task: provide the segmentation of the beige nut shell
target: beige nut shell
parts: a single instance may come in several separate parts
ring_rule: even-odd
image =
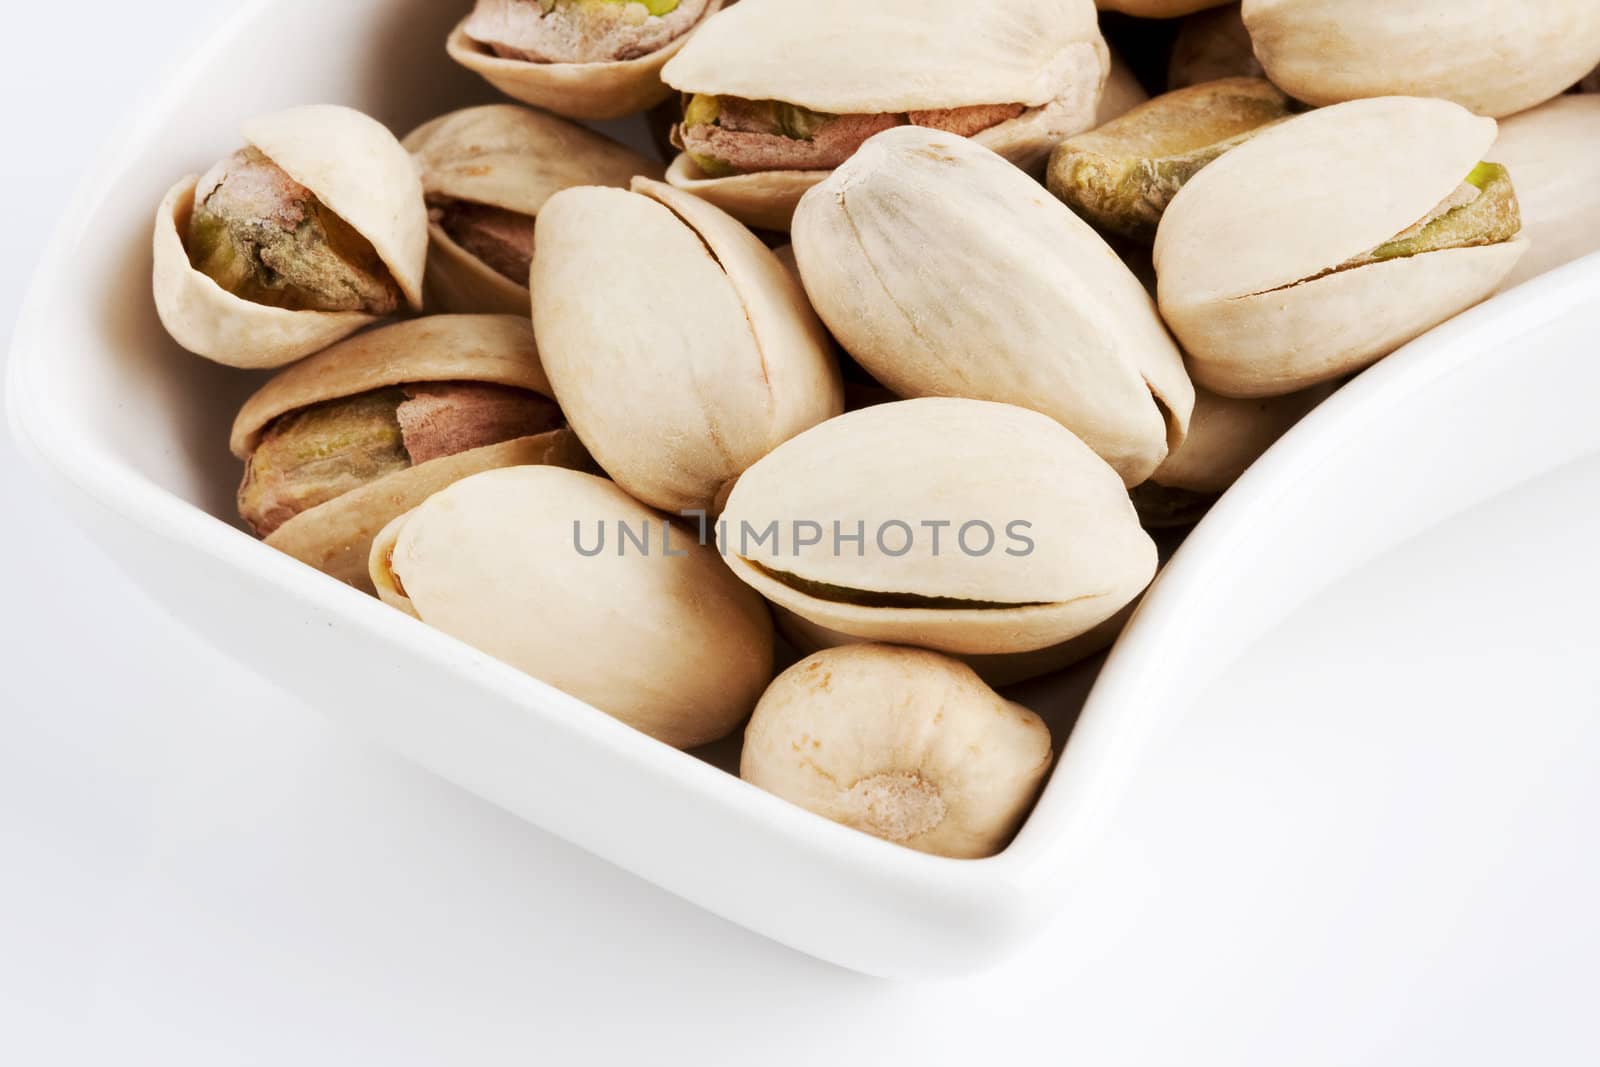
[[[1145,289],[1097,233],[1018,169],[971,141],[936,131],[904,126],[878,135],[805,198],[796,217],[792,240],[807,292],[832,334],[875,378],[902,396],[958,396],[1020,404],[1047,413],[1077,434],[1134,486],[1148,477],[1183,437],[1194,395],[1179,353]]]
[[[538,217],[532,283],[534,323],[546,369],[567,417],[603,469],[638,499],[669,512],[710,507],[724,485],[785,439],[843,411],[842,383],[828,337],[794,278],[755,236],[716,207],[664,184],[640,177],[631,191],[594,187],[567,189],[550,198]]]
[[[668,744],[685,749],[716,740],[736,729],[750,713],[772,672],[772,622],[761,600],[733,578],[715,552],[679,529],[672,534],[670,556],[661,551],[661,518],[603,478],[547,466],[505,468],[461,480],[392,522],[373,544],[372,577],[382,600]],[[582,528],[582,544],[591,548],[600,523],[614,540],[618,523],[651,530],[652,554],[607,549],[589,558],[579,553],[574,540],[575,522]]]
[[[1206,166],[1177,193],[1162,219],[1153,250],[1161,312],[1187,352],[1194,382],[1223,395],[1241,397],[1284,395],[1355,371],[1489,295],[1526,249],[1526,241],[1439,251],[1322,274],[1402,233],[1446,198],[1490,151],[1497,125],[1447,101],[1391,96],[1345,103],[1299,115],[1265,131]]]
[[[1496,160],[1506,166],[1514,183],[1530,248],[1503,285],[1510,287],[1600,249],[1600,94],[1562,96],[1532,110],[1504,119],[1493,154]]]
[[[1075,436],[1046,416],[1017,407],[975,400],[928,398],[872,406],[828,421],[779,447],[741,476],[729,496],[718,536],[731,569],[768,599],[820,626],[860,639],[908,644],[959,654],[1025,653],[1057,644],[1092,629],[1124,607],[1148,584],[1156,565],[1156,548],[1141,528],[1120,477]],[[865,604],[798,588],[780,575],[872,595],[933,600],[933,604]],[[797,523],[816,523],[825,531],[821,544],[801,549],[793,535]],[[995,539],[986,552],[982,527],[971,529],[966,551],[958,547],[961,526],[987,522]],[[833,522],[846,534],[865,531],[862,548],[831,543]],[[936,552],[926,523],[948,523]],[[915,535],[908,551],[896,554],[907,538],[895,525],[907,524]],[[779,539],[761,539],[772,523],[779,524]],[[1032,550],[1010,535],[1016,530],[1034,542]],[[973,601],[973,606],[944,606],[946,600]]]
[[[860,645],[817,653],[782,673],[763,695],[745,735],[739,773],[747,781],[828,819],[923,852],[955,858],[981,858],[1003,850],[1027,813],[1052,761],[1050,730],[1035,713],[998,695],[962,664],[931,652],[880,645]]]
[[[361,112],[333,105],[310,105],[252,119],[241,126],[245,142],[258,149],[370,242],[413,308],[420,307],[429,226],[420,183],[409,156],[386,128]],[[160,318],[174,340],[193,353],[230,366],[253,369],[279,367],[316,351],[376,320],[365,313],[297,311],[256,304],[229,293],[191,265],[184,241],[198,178],[190,175],[172,186],[157,210],[153,238],[153,293]]]
[[[480,75],[497,89],[516,100],[577,120],[602,120],[622,118],[648,110],[668,97],[670,90],[661,80],[662,69],[723,5],[723,0],[711,0],[699,24],[657,51],[638,58],[608,62],[578,63],[538,63],[499,57],[470,38],[465,31],[465,17],[447,38],[446,51],[454,61]]]
[[[418,164],[424,192],[430,198],[443,197],[496,207],[534,217],[551,194],[574,185],[610,185],[625,188],[635,174],[661,178],[663,166],[597,132],[558,117],[513,104],[497,104],[464,109],[436,118],[412,132],[402,141]],[[428,308],[435,311],[528,314],[528,286],[509,280],[456,243],[440,225],[431,224],[426,287]]]

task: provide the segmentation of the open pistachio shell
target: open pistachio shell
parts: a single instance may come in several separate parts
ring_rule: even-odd
[[[1227,4],[1230,0],[1097,0],[1097,6],[1102,10],[1111,11],[1143,18],[1174,18],[1188,15],[1207,9]]]
[[[637,58],[607,62],[573,63],[542,63],[500,57],[466,35],[466,18],[450,34],[445,47],[450,57],[512,98],[576,120],[600,120],[621,118],[649,110],[671,93],[661,80],[662,68],[723,5],[724,0],[711,0],[698,26],[657,51]]]
[[[631,192],[601,187],[572,188],[553,195],[538,216],[532,283],[534,323],[546,369],[571,424],[609,475],[640,500],[670,512],[711,507],[723,486],[781,442],[843,410],[842,385],[828,337],[794,278],[755,236],[716,207],[662,183],[638,177]]]
[[[807,292],[834,336],[877,380],[903,396],[957,396],[1019,404],[1054,417],[1107,460],[1130,486],[1144,480],[1182,439],[1194,396],[1180,356],[1145,289],[1095,231],[1016,168],[972,141],[926,129],[902,126],[873,137],[823,184],[807,194],[795,218],[794,247]]]
[[[539,363],[527,319],[510,316],[437,316],[417,319],[368,332],[339,343],[275,376],[246,402],[235,421],[230,440],[231,451],[242,460],[251,456],[272,421],[291,412],[385,387],[412,383],[467,382],[503,385],[550,397],[553,393]],[[443,487],[467,475],[502,466],[545,463],[571,467],[587,466],[588,456],[570,429],[558,429],[433,459],[396,471],[302,512],[280,525],[265,542],[339,579],[370,592],[366,559],[372,538],[389,521]]]
[[[1243,22],[1239,3],[1231,3],[1195,13],[1184,19],[1174,40],[1169,60],[1167,88],[1173,90],[1229,77],[1261,77],[1264,72],[1254,53],[1249,34]]]
[[[688,93],[781,101],[831,115],[900,114],[917,110],[1018,103],[1027,110],[975,135],[973,139],[1026,169],[1039,170],[1056,141],[1093,125],[1110,59],[1089,0],[876,0],[871,4],[849,0],[743,0],[705,26],[662,73],[670,86]],[[668,169],[668,181],[712,202],[753,227],[784,230],[802,194],[828,176],[825,170],[768,171],[719,177],[708,175],[681,153]]]
[[[715,551],[679,528],[665,534],[664,520],[605,479],[553,466],[505,468],[461,480],[392,522],[374,542],[370,560],[373,582],[384,601],[668,744],[685,749],[725,737],[748,716],[772,672],[773,626],[763,603],[731,575]],[[623,538],[623,526],[650,546],[648,555]]]
[[[1530,249],[1504,283],[1507,288],[1600,249],[1600,94],[1563,96],[1503,121],[1493,155],[1513,174]]]
[[[1460,189],[1495,140],[1496,124],[1447,101],[1394,97],[1350,102],[1299,115],[1264,131],[1199,172],[1175,197],[1163,217],[1154,248],[1161,311],[1187,351],[1195,382],[1225,396],[1250,397],[1288,394],[1360,369],[1489,295],[1521,257],[1527,242],[1515,238],[1471,247],[1452,247],[1349,265],[1426,219]]]
[[[874,406],[833,419],[781,445],[736,482],[718,527],[720,543],[734,573],[776,604],[821,627],[861,639],[907,644],[961,654],[1029,652],[1050,647],[1094,629],[1134,599],[1154,574],[1157,550],[1142,530],[1118,475],[1058,422],[1023,408],[974,400],[930,398]]]
[[[1482,115],[1500,117],[1530,108],[1563,92],[1600,61],[1600,4],[1589,0],[1292,0],[1245,0],[1241,10],[1257,54],[1269,78],[1292,95],[1317,106],[1365,97],[1408,95],[1448,99]]]
[[[370,243],[411,306],[420,307],[429,227],[421,187],[409,156],[385,127],[364,114],[342,107],[315,104],[252,119],[241,127],[245,142],[268,158]],[[187,350],[222,364],[245,368],[274,368],[311,354],[376,320],[366,313],[293,310],[254,303],[230,293],[192,265],[185,242],[198,179],[190,175],[172,186],[156,212],[153,242],[153,294],[161,320],[174,339]]]
[[[763,695],[745,735],[739,773],[747,781],[826,818],[922,852],[958,858],[979,858],[999,852],[1010,840],[1029,809],[1052,760],[1050,729],[1035,713],[998,695],[961,663],[930,652],[882,645],[862,645],[815,654],[781,674]]]
[[[503,104],[467,108],[433,120],[409,134],[402,142],[417,162],[428,203],[461,202],[501,209],[527,217],[529,226],[549,195],[574,185],[609,185],[625,188],[635,174],[661,178],[663,166],[603,135],[566,120],[516,105]],[[436,217],[431,223],[426,292],[430,311],[527,314],[530,306],[526,277],[515,282],[458,243]]]

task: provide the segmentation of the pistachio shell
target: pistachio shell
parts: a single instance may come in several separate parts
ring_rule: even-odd
[[[661,550],[662,519],[604,479],[546,465],[493,470],[457,482],[393,522],[375,541],[370,562],[374,584],[385,601],[667,743],[685,749],[724,737],[746,719],[771,674],[773,650],[771,621],[762,603],[731,576],[715,552],[679,530],[672,535],[670,556]],[[588,550],[601,524],[615,537],[617,523],[650,530],[651,555],[607,550],[589,557],[579,552],[575,529]]]
[[[348,108],[322,105],[297,108],[252,120],[243,125],[245,139],[369,241],[412,306],[420,306],[428,224],[420,184],[407,154],[380,123]],[[190,175],[172,186],[157,210],[154,227],[152,287],[157,310],[168,331],[181,346],[212,361],[243,368],[276,368],[315,352],[375,321],[374,316],[358,312],[294,311],[257,304],[229,293],[191,265],[185,242],[198,179]]]
[[[666,98],[671,91],[661,82],[662,69],[723,5],[723,0],[712,0],[699,26],[657,51],[635,59],[597,63],[538,63],[498,57],[466,35],[464,18],[447,39],[446,50],[451,58],[514,99],[578,120],[600,120],[620,118],[646,111]]]
[[[806,196],[795,218],[794,247],[807,292],[835,337],[876,379],[903,396],[960,396],[1025,405],[1056,418],[1104,457],[1131,486],[1145,479],[1183,436],[1193,396],[1181,359],[1144,288],[1096,233],[1020,171],[971,141],[934,131],[905,126],[875,136],[827,181]]]
[[[558,190],[576,185],[611,185],[624,188],[635,174],[659,178],[664,173],[661,165],[598,133],[558,117],[508,103],[463,109],[434,119],[408,135],[402,142],[417,162],[428,201],[447,199],[487,205],[535,217],[546,199]],[[513,282],[462,247],[436,221],[430,227],[427,287],[429,309],[454,312],[526,314],[530,307],[527,287]]]
[[[1600,95],[1563,96],[1534,109],[1503,121],[1493,156],[1508,169],[1515,184],[1530,249],[1504,283],[1507,288],[1600,249]]]
[[[749,782],[831,820],[923,852],[959,858],[979,858],[1001,851],[1025,816],[1052,761],[1050,730],[1036,714],[999,696],[962,664],[930,652],[879,645],[863,645],[817,653],[781,674],[762,697],[745,735],[739,774]]]
[[[1035,651],[1083,634],[1113,616],[1141,591],[1155,572],[1156,548],[1140,528],[1119,477],[1078,439],[1050,418],[1021,408],[975,400],[929,398],[874,406],[830,420],[782,445],[747,471],[733,487],[719,529],[723,551],[735,573],[773,602],[822,627],[867,640],[888,641],[969,655]],[[832,540],[835,528],[846,538],[862,531],[862,543]],[[820,543],[802,545],[815,523]]]
[[[1342,264],[1404,232],[1448,197],[1484,156],[1495,136],[1495,124],[1446,101],[1396,97],[1349,102],[1297,116],[1259,134],[1199,172],[1174,198],[1162,220],[1154,248],[1161,311],[1189,355],[1195,382],[1223,395],[1244,397],[1286,394],[1357,370],[1490,294],[1527,245],[1520,241],[1431,252],[1340,270]]]
[[[633,496],[668,511],[711,507],[721,487],[782,441],[842,411],[842,386],[828,338],[794,279],[756,237],[715,207],[659,182],[638,178],[631,192],[594,186],[567,190],[552,196],[538,217],[533,275],[534,321],[547,372],[572,425],[606,471]]]
[[[1148,95],[1135,74],[1120,54],[1112,50],[1110,54],[1109,73],[1097,106],[1092,128],[1097,128],[1119,117],[1148,100]]]
[[[1207,9],[1227,4],[1230,0],[1097,0],[1098,7],[1102,10],[1112,11],[1143,18],[1171,18],[1185,16]]]
[[[1328,384],[1279,397],[1247,399],[1227,398],[1198,387],[1189,436],[1152,477],[1155,484],[1213,495],[1224,491],[1277,440],[1333,392],[1335,386]]]
[[[1561,93],[1600,61],[1600,5],[1591,0],[1372,0],[1245,0],[1241,12],[1267,76],[1291,94],[1316,106],[1365,97],[1408,95],[1448,99],[1483,115],[1499,117],[1530,108]]]

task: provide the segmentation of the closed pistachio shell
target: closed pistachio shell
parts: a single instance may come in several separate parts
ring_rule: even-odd
[[[451,32],[446,44],[447,54],[456,62],[480,75],[497,89],[516,100],[577,120],[601,120],[622,118],[648,110],[671,94],[660,78],[663,67],[723,5],[723,0],[712,0],[697,27],[654,52],[632,59],[589,63],[535,62],[499,57],[466,34],[467,18]]]
[[[1261,77],[1264,72],[1254,53],[1249,34],[1243,22],[1239,3],[1232,3],[1198,12],[1184,19],[1175,38],[1169,61],[1167,86],[1170,91],[1224,78],[1237,77]]]
[[[1504,283],[1508,288],[1600,249],[1600,94],[1564,96],[1503,121],[1493,155],[1513,174],[1530,249]]]
[[[373,581],[384,601],[668,744],[686,749],[725,737],[747,718],[772,672],[773,641],[770,617],[758,598],[733,578],[714,551],[679,529],[663,544],[663,519],[602,478],[554,467],[529,465],[487,472],[457,482],[391,523],[375,541],[370,559]],[[622,524],[647,538],[649,556],[619,538]],[[608,537],[603,550],[591,555],[602,529]]]
[[[1112,11],[1143,18],[1175,18],[1227,4],[1230,0],[1096,0],[1100,10]]]
[[[1015,167],[973,142],[935,131],[906,126],[877,135],[804,200],[795,218],[794,247],[807,292],[833,335],[875,378],[902,396],[960,396],[1024,405],[1056,418],[1110,463],[1130,486],[1143,481],[1182,439],[1194,396],[1180,356],[1142,285],[1094,230]]]
[[[420,307],[429,225],[421,186],[409,156],[384,126],[351,108],[315,104],[256,118],[242,125],[243,138],[369,242],[412,307]],[[275,368],[309,355],[376,320],[367,313],[294,310],[255,303],[228,292],[191,264],[184,237],[193,211],[197,177],[180,179],[167,193],[157,211],[153,239],[153,292],[160,319],[174,339],[189,351],[217,362],[241,368]]]
[[[1365,97],[1407,95],[1448,99],[1482,115],[1500,117],[1530,108],[1563,92],[1600,61],[1600,5],[1588,0],[1378,0],[1244,0],[1241,13],[1267,77],[1296,97],[1318,106]]]
[[[1228,397],[1284,395],[1359,369],[1492,293],[1527,247],[1521,239],[1431,251],[1347,266],[1425,219],[1459,189],[1495,140],[1496,124],[1445,101],[1393,97],[1349,102],[1297,116],[1260,133],[1203,169],[1180,190],[1163,215],[1154,248],[1161,311],[1189,355],[1194,382]]]
[[[974,400],[929,398],[873,406],[830,420],[782,445],[743,474],[729,496],[718,534],[733,572],[770,600],[819,626],[857,638],[914,645],[959,654],[1026,653],[1061,643],[1093,629],[1131,602],[1153,576],[1157,556],[1116,473],[1059,423],[1023,408]]]
[[[764,694],[747,729],[740,764],[741,778],[831,820],[923,852],[957,858],[979,858],[997,853],[1008,843],[1028,811],[1052,760],[1050,732],[1038,715],[990,690],[970,669],[951,659],[924,651],[880,645],[863,645],[817,653],[784,672]]]
[[[417,162],[425,195],[431,205],[456,201],[502,209],[532,219],[552,193],[576,185],[608,185],[625,188],[634,175],[662,177],[661,165],[598,133],[563,119],[516,105],[502,104],[463,109],[429,121],[402,141]],[[526,277],[513,281],[457,242],[436,217],[431,224],[426,288],[429,308],[436,311],[526,314],[530,308]]]
[[[670,512],[711,507],[723,486],[785,439],[842,411],[842,386],[829,339],[794,278],[754,235],[715,207],[660,182],[639,178],[632,192],[595,186],[565,190],[550,198],[538,216],[533,274],[534,322],[546,370],[571,424],[606,472],[638,499]]]

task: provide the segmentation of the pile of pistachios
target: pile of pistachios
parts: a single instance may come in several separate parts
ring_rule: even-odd
[[[173,186],[155,216],[153,296],[167,331],[189,352],[240,369],[277,369],[238,412],[230,447],[243,465],[238,514],[266,543],[671,745],[692,750],[744,730],[743,777],[825,817],[927,853],[980,858],[1006,847],[1053,763],[1046,722],[992,689],[1067,667],[1109,646],[1157,572],[1159,534],[1169,545],[1273,443],[1350,376],[1506,286],[1600,247],[1600,2],[1578,0],[1244,0],[922,0],[478,0],[446,42],[447,54],[517,101],[445,114],[402,137],[356,110],[320,103],[247,120],[239,151]],[[631,117],[659,161],[574,121]]]

